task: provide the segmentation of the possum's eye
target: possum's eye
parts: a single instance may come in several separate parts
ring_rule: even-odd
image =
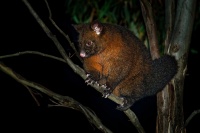
[[[88,41],[86,44],[86,46],[90,47],[91,46],[94,44],[92,41]]]

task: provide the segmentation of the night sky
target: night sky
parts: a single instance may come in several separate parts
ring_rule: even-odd
[[[102,98],[102,95],[91,87],[86,85],[83,80],[76,74],[72,70],[68,65],[61,62],[36,55],[21,55],[21,56],[4,59],[1,59],[0,61],[27,79],[39,83],[53,91],[59,94],[70,96],[82,104],[92,109],[97,115],[101,119],[102,123],[115,133],[130,132],[137,132],[123,112],[121,112],[115,109],[117,105],[108,99]],[[39,131],[43,130],[48,131],[56,130],[56,132],[77,132],[79,131],[101,133],[95,126],[91,125],[84,115],[77,111],[71,109],[60,107],[46,107],[51,103],[46,95],[42,94],[37,96],[41,106],[37,106],[37,105],[26,88],[4,73],[0,70],[1,96],[1,111],[3,111],[0,116],[1,126],[4,127],[8,126],[6,132],[14,130],[17,131]],[[7,8],[2,11],[1,26],[2,39],[0,47],[0,55],[10,54],[29,50],[34,51],[38,51],[56,56],[61,57],[53,42],[49,39],[30,13],[25,5],[19,0],[15,0],[10,3],[1,4]],[[193,32],[191,42],[188,60],[188,69],[185,80],[184,101],[184,113],[186,118],[195,110],[200,109],[199,77],[199,49],[197,45],[200,29],[199,25]],[[151,96],[137,102],[131,108],[136,114],[147,133],[151,133],[155,132],[156,114],[156,96]],[[76,41],[75,33],[71,25],[70,18],[65,13],[64,0],[60,0],[55,2],[51,0],[49,2],[53,14],[53,18],[57,24],[65,33],[69,35],[72,41]],[[73,50],[70,48],[68,43],[51,24],[48,19],[48,13],[44,1],[31,1],[31,4],[35,10],[49,27],[59,40],[67,52],[73,54]],[[200,132],[199,124],[200,122],[200,113],[190,123],[187,128],[187,133]],[[74,55],[72,58],[76,64],[81,65]],[[193,48],[198,53],[192,53]]]

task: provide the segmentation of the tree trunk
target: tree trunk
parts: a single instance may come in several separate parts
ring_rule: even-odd
[[[195,13],[195,10],[196,0],[179,0],[177,1],[175,21],[173,24],[173,16],[172,14],[168,14],[166,18],[167,19],[171,20],[168,24],[167,28],[168,28],[166,33],[168,37],[166,37],[165,44],[167,50],[168,48],[169,53],[175,56],[178,62],[178,67],[179,67],[177,75],[174,78],[165,88],[163,91],[157,94],[157,113],[158,111],[157,119],[157,123],[156,132],[159,133],[185,133],[186,131],[184,125],[183,102],[183,94],[185,74],[187,70],[187,62],[189,46],[192,32]],[[170,4],[171,0],[167,1],[166,0],[166,5],[174,7],[173,4]],[[172,12],[173,8],[171,8]],[[174,29],[172,30],[169,29]]]

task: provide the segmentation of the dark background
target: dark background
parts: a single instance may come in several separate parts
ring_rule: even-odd
[[[127,132],[137,132],[127,118],[124,113],[115,109],[116,104],[109,100],[101,97],[101,94],[89,86],[86,86],[83,80],[70,69],[66,64],[47,58],[35,55],[21,55],[23,56],[14,57],[0,60],[15,71],[27,79],[41,84],[59,94],[69,96],[86,106],[92,109],[102,121],[102,123],[115,133]],[[60,107],[48,107],[48,104],[52,104],[46,95],[40,94],[43,96],[37,96],[40,102],[41,106],[37,106],[37,105],[25,87],[18,83],[10,77],[0,71],[1,105],[1,113],[0,118],[2,130],[5,126],[6,131],[40,131],[42,130],[49,131],[55,130],[57,132],[76,132],[80,131],[87,132],[100,132],[95,126],[91,125],[84,115],[77,111],[71,109]],[[0,47],[0,55],[10,54],[22,51],[33,50],[50,54],[61,57],[57,49],[51,40],[46,35],[30,13],[25,5],[19,0],[15,0],[10,3],[4,3],[0,6],[6,7],[2,12],[1,24],[2,40]],[[199,26],[196,26],[193,32],[191,42],[190,49],[195,49],[196,53],[189,51],[188,64],[188,69],[185,81],[184,98],[184,109],[185,119],[195,110],[200,109],[200,97],[198,80],[199,74],[199,49],[198,44],[199,38]],[[156,114],[156,97],[152,96],[139,101],[133,106],[131,108],[136,114],[147,133],[155,132]],[[53,18],[57,24],[69,35],[73,42],[75,39],[75,33],[71,25],[73,23],[65,13],[64,0],[57,2],[49,1],[50,6],[53,14]],[[50,28],[57,37],[67,52],[73,54],[73,52],[69,46],[67,41],[56,31],[48,20],[48,14],[47,9],[43,1],[31,1],[31,4],[35,10]],[[191,122],[187,127],[187,133],[200,132],[200,115],[198,114],[193,118]],[[76,60],[75,55],[71,59],[81,66],[81,63]]]

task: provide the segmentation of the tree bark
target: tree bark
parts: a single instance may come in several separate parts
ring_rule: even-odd
[[[172,81],[165,88],[162,92],[158,93],[157,98],[157,106],[158,106],[157,110],[158,114],[157,119],[157,123],[156,132],[159,133],[185,133],[186,131],[184,124],[183,103],[183,94],[184,84],[185,74],[187,70],[187,62],[189,46],[192,32],[195,13],[195,10],[196,0],[178,0],[177,3],[176,13],[175,20],[172,33],[170,34],[172,35],[166,38],[170,39],[164,42],[166,42],[165,46],[169,46],[169,48],[166,47],[166,51],[170,54],[174,55],[176,58],[178,62],[178,68],[179,66],[178,72]],[[167,19],[174,20],[171,18],[165,18]],[[168,16],[173,17],[173,16],[168,15]]]

